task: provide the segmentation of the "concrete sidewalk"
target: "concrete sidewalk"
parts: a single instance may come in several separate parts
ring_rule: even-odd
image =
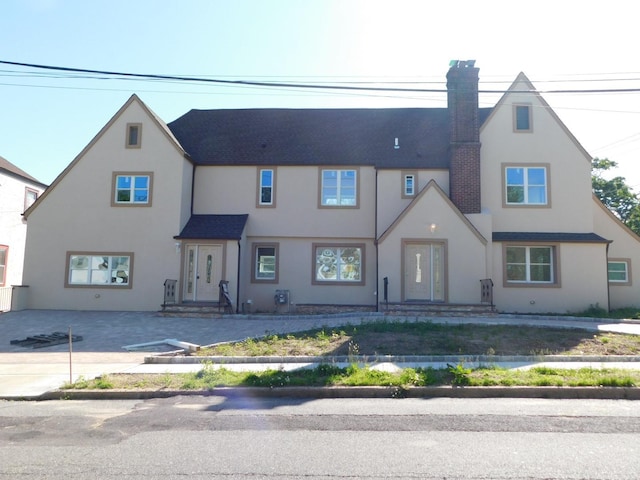
[[[202,345],[238,340],[274,333],[281,334],[322,327],[332,327],[382,320],[382,314],[370,314],[339,316],[257,316],[234,315],[217,318],[186,318],[164,317],[155,312],[104,312],[28,310],[0,314],[0,399],[36,398],[49,391],[59,388],[63,383],[83,377],[88,379],[107,373],[159,373],[193,371],[202,368],[199,364],[181,362],[167,363],[145,363],[145,357],[151,356],[149,352],[128,352],[124,346],[172,339]],[[607,331],[640,335],[640,321],[626,321],[617,322],[571,317],[554,317],[499,315],[490,317],[429,317],[429,321],[454,324],[469,323],[524,325],[571,328],[584,328],[594,331]],[[11,344],[11,340],[21,340],[30,336],[60,332],[69,333],[69,328],[73,336],[81,336],[83,340],[73,342],[71,354],[67,343],[34,349]],[[577,360],[573,357],[571,362],[561,362],[565,368],[593,367],[640,368],[640,359],[611,363],[608,358],[594,358]],[[268,368],[294,369],[309,366],[308,362],[291,359],[281,359],[274,362],[244,362],[224,367],[242,370],[258,370]],[[442,361],[421,359],[409,361],[378,361],[375,368],[390,369],[408,366],[447,366]],[[527,368],[540,362],[533,359],[498,359],[493,362],[509,368]],[[401,321],[427,320],[426,318],[402,317]],[[555,360],[544,364],[553,365],[557,364]]]

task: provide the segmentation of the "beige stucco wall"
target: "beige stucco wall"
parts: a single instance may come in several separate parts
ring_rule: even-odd
[[[44,190],[42,186],[18,177],[0,172],[0,245],[9,247],[6,261],[5,286],[19,285],[23,284],[23,266],[26,236],[27,232],[27,225],[22,216],[25,208],[25,196],[27,188],[37,191],[39,196]]]
[[[481,129],[481,150],[482,206],[494,215],[493,231],[593,232],[593,220],[589,206],[591,199],[591,160],[540,98],[532,94],[509,93],[503,98]],[[503,164],[548,164],[548,185],[549,207],[504,207]],[[527,133],[514,133],[513,104],[531,104],[533,132]],[[525,90],[529,88],[526,83],[516,83],[513,90]]]
[[[415,196],[408,198],[403,198],[403,173],[415,173],[417,176],[416,195],[433,179],[447,195],[449,191],[449,175],[448,170],[397,170],[385,169],[378,171],[378,187],[379,207],[377,212],[378,218],[377,223],[378,233],[384,232],[409,205]]]
[[[609,284],[610,300],[611,309],[623,308],[632,306],[636,307],[640,306],[640,278],[635,277],[640,274],[640,237],[628,229],[607,210],[598,199],[593,197],[593,209],[595,232],[612,242],[609,247],[608,258],[626,260],[630,266],[630,284],[617,284],[613,282]]]
[[[487,243],[483,236],[452,206],[443,193],[432,185],[420,196],[414,204],[386,234],[379,243],[379,278],[389,277],[389,303],[402,302],[402,241],[445,242],[446,248],[447,302],[457,304],[480,303],[480,280],[487,277]],[[383,302],[382,286],[380,286],[380,302]],[[432,233],[430,226],[432,223],[436,226]]]
[[[318,195],[320,170],[317,166],[307,167],[277,167],[276,172],[275,200],[276,208],[256,207],[258,167],[231,167],[198,167],[195,182],[195,193],[194,214],[249,214],[249,221],[246,231],[247,236],[310,237],[365,237],[374,238],[375,183],[375,172],[373,168],[362,167],[358,168],[359,186],[359,208],[320,208]]]
[[[120,115],[115,117],[74,162],[73,166],[57,179],[54,185],[28,217],[27,258],[25,265],[25,281],[29,286],[29,307],[39,309],[118,310],[158,310],[163,300],[163,283],[166,278],[179,278],[180,258],[173,236],[178,234],[188,215],[189,190],[184,191],[184,186],[190,178],[191,165],[136,99]],[[134,257],[131,278],[131,288],[65,287],[67,254],[69,252],[132,253]],[[153,172],[152,189],[152,205],[148,207],[112,207],[113,186],[112,181],[113,172]],[[125,148],[126,123],[142,123],[142,148]]]
[[[537,313],[578,313],[596,305],[607,309],[608,301],[606,276],[606,244],[574,243],[555,244],[557,251],[557,271],[560,281],[558,286],[506,286],[504,282],[504,273],[502,269],[503,257],[503,244],[497,241],[493,246],[494,265],[501,265],[495,269],[492,276],[494,283],[494,302],[500,312]]]
[[[242,304],[252,299],[252,311],[271,312],[275,310],[274,297],[276,289],[290,290],[291,309],[295,311],[295,305],[310,304],[355,305],[376,306],[376,250],[372,239],[336,237],[309,238],[293,237],[249,237],[243,255],[241,274],[242,290],[244,294],[241,299]],[[337,246],[360,245],[364,246],[364,284],[314,284],[315,264],[315,256],[313,247],[314,243],[333,244]],[[278,283],[255,283],[251,281],[253,268],[251,250],[253,243],[278,243],[280,258],[278,272]]]

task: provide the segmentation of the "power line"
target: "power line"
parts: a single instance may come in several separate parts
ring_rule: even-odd
[[[408,93],[414,92],[429,93],[446,93],[447,89],[386,87],[341,85],[310,83],[276,82],[249,80],[228,80],[220,78],[212,78],[170,75],[133,73],[44,65],[0,60],[0,64],[17,66],[52,71],[101,75],[112,77],[122,77],[130,79],[165,80],[205,83],[239,86],[254,86],[276,88],[292,88],[332,90],[365,91],[403,92]],[[640,87],[634,88],[581,89],[562,89],[534,90],[538,93],[553,94],[584,93],[633,93],[640,92]],[[511,90],[490,90],[480,89],[478,93],[491,94],[502,94]],[[530,93],[530,89],[522,91],[510,91],[514,93]]]

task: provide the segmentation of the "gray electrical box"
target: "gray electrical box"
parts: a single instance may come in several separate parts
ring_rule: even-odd
[[[289,303],[289,290],[276,290],[276,293],[274,299],[276,305],[288,305]]]

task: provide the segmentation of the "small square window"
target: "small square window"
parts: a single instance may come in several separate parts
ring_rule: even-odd
[[[526,166],[509,166],[505,168],[505,201],[506,205],[547,205],[547,168],[543,166],[542,167]]]
[[[141,148],[141,136],[142,124],[138,123],[128,123],[126,131],[126,148]]]
[[[151,206],[152,178],[152,173],[127,174],[115,173],[113,181],[114,185],[114,190],[112,202],[112,206],[124,206],[128,205],[143,206]]]

